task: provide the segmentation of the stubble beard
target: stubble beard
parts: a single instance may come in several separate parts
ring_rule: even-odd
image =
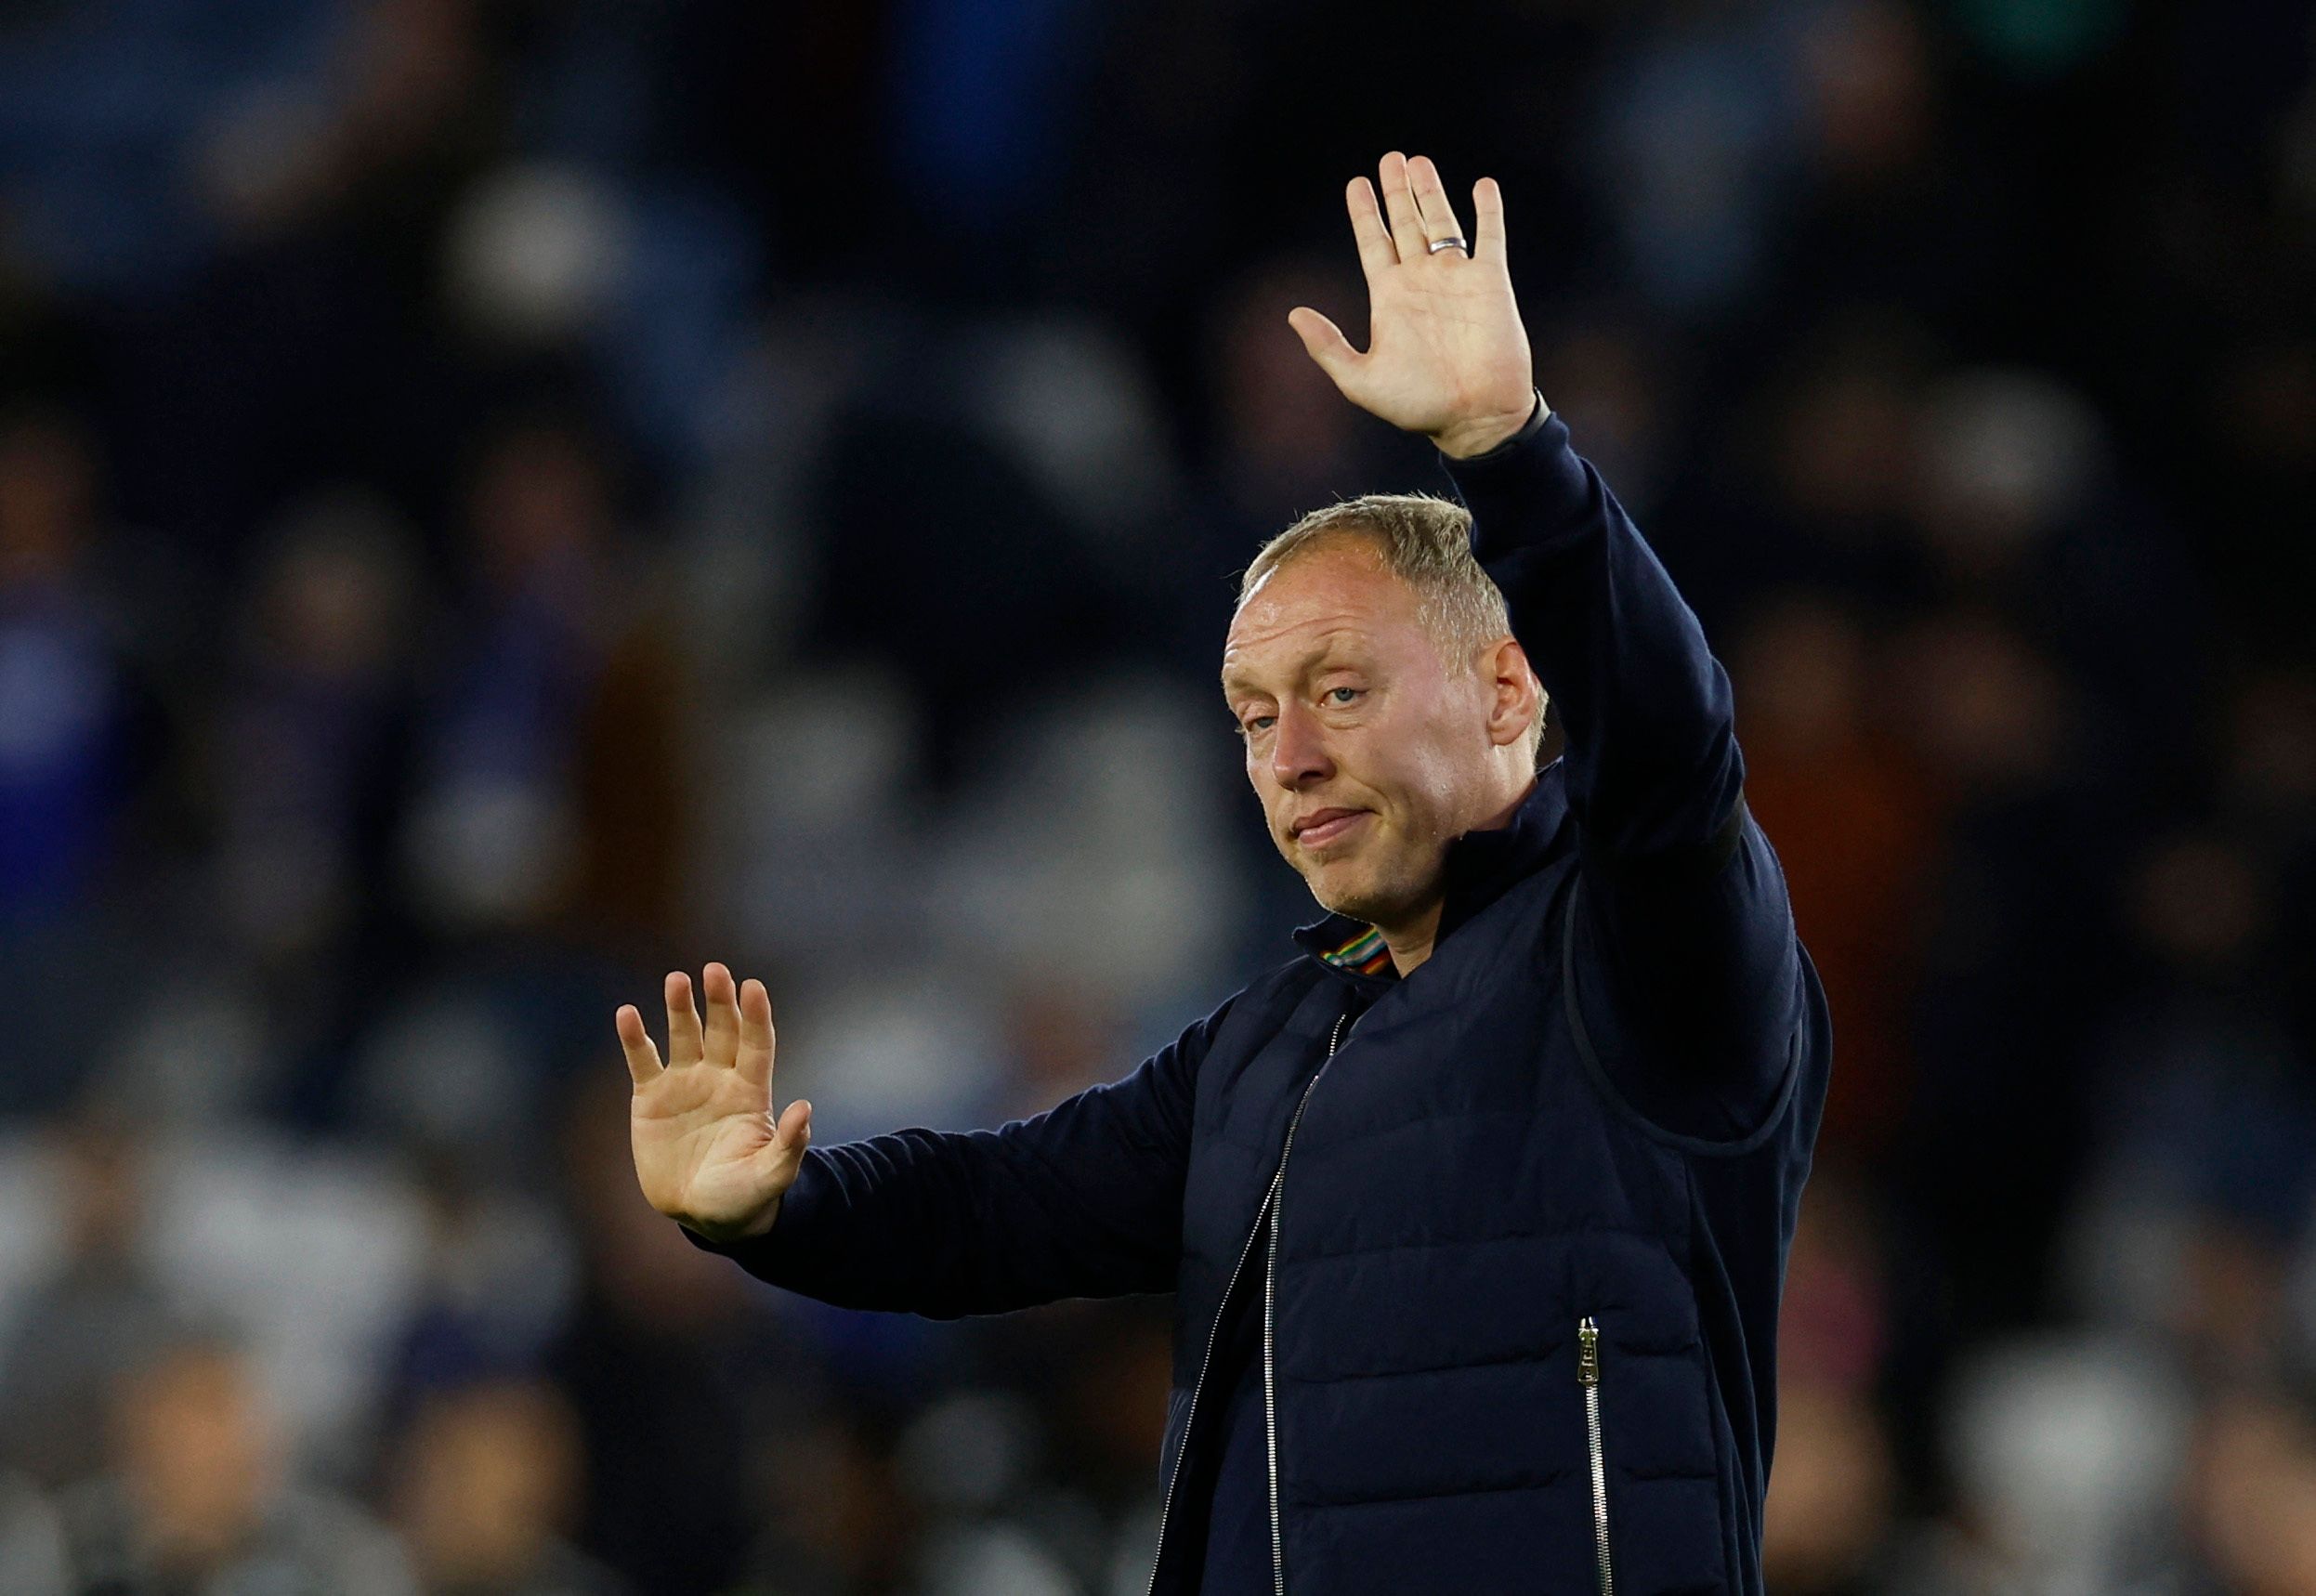
[[[1365,870],[1337,870],[1333,883],[1323,884],[1324,867],[1301,870],[1315,901],[1326,910],[1381,927],[1411,918],[1422,907],[1432,885],[1411,868],[1392,869],[1387,866]]]

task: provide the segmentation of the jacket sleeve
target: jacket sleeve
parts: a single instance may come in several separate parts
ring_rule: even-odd
[[[1175,1283],[1196,1073],[1234,998],[1121,1079],[1091,1088],[1032,1118],[967,1133],[909,1129],[806,1153],[774,1226],[762,1236],[718,1244],[685,1229],[694,1245],[731,1258],[759,1279],[838,1306],[910,1312],[938,1319],[1009,1311],[1064,1299],[1171,1290]]]
[[[1730,682],[1694,614],[1636,526],[1541,400],[1522,433],[1481,457],[1442,461],[1473,518],[1474,554],[1505,595],[1512,626],[1564,725],[1566,785],[1584,883],[1577,923],[1578,1001],[1638,1045],[1604,1050],[1601,1064],[1633,1105],[1656,1123],[1683,1134],[1725,1138],[1746,1134],[1777,1096],[1803,1001],[1796,931],[1780,864],[1746,805]]]

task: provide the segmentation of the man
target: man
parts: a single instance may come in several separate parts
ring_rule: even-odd
[[[1330,914],[1299,935],[1303,955],[1260,977],[1125,1079],[993,1132],[913,1131],[809,1151],[809,1104],[771,1111],[773,1034],[765,988],[708,965],[704,1030],[684,975],[667,977],[671,1057],[663,1067],[634,1006],[622,1008],[638,1176],[653,1206],[764,1279],[832,1302],[951,1317],[1079,1296],[1175,1289],[1178,1317],[1154,1591],[1760,1591],[1760,1527],[1773,1439],[1775,1316],[1783,1270],[1827,1080],[1829,1029],[1821,986],[1796,935],[1776,857],[1746,809],[1728,679],[1660,565],[1538,395],[1507,272],[1501,194],[1484,178],[1468,247],[1433,163],[1392,153],[1347,196],[1372,304],[1367,352],[1306,307],[1289,321],[1348,399],[1436,444],[1468,510],[1420,495],[1363,499],[1319,512],[1275,540],[1250,566],[1224,650],[1223,681],[1274,840]],[[1567,753],[1535,771],[1545,687],[1563,708]]]

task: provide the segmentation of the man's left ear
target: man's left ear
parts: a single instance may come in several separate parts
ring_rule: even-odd
[[[1479,663],[1483,680],[1488,684],[1492,695],[1488,725],[1491,742],[1499,747],[1524,740],[1543,709],[1541,686],[1518,641],[1508,636],[1484,651]]]

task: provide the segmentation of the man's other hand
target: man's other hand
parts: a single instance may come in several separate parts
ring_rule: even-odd
[[[1394,152],[1384,155],[1379,168],[1383,205],[1364,176],[1349,182],[1347,203],[1370,297],[1370,348],[1356,351],[1331,320],[1307,306],[1294,308],[1288,319],[1312,356],[1350,400],[1398,427],[1427,436],[1448,456],[1461,458],[1485,451],[1518,432],[1535,408],[1530,349],[1508,275],[1502,200],[1495,179],[1484,177],[1473,188],[1476,233],[1464,234],[1433,161]],[[1432,241],[1466,237],[1469,246],[1430,250]]]
[[[635,1088],[631,1107],[632,1147],[640,1184],[652,1208],[712,1240],[726,1241],[765,1233],[777,1218],[781,1197],[795,1179],[810,1135],[811,1105],[800,1098],[776,1118],[770,1093],[776,1041],[767,990],[752,977],[738,989],[726,966],[711,962],[702,973],[708,1012],[704,1030],[687,974],[671,972],[664,984],[670,1049],[664,1066],[635,1006],[622,1005],[615,1020]]]

